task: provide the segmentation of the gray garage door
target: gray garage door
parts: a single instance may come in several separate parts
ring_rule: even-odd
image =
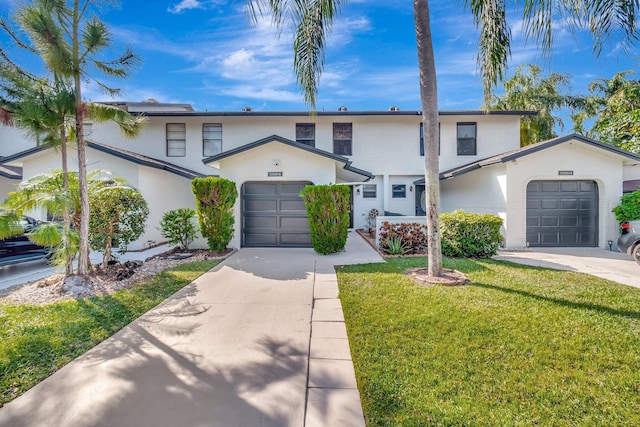
[[[311,247],[308,220],[304,202],[299,193],[307,185],[311,185],[311,182],[248,182],[242,185],[242,245],[246,247]]]
[[[598,214],[597,216],[598,202],[597,184],[593,181],[577,181],[533,181],[528,184],[527,190],[526,221],[527,225],[526,236],[530,246],[554,246],[558,247],[597,246]]]

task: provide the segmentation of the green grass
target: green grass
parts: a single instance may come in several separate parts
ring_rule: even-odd
[[[111,295],[50,304],[42,306],[7,303],[0,304],[0,406],[18,396],[61,367],[107,338],[219,263],[219,259],[184,264],[164,272],[145,282],[128,289],[119,291]]]
[[[368,426],[414,426],[447,425],[509,426],[526,425],[581,426],[640,425],[640,290],[583,274],[530,267],[495,261],[445,260],[445,266],[465,272],[474,283],[465,287],[417,286],[402,271],[427,264],[424,258],[399,258],[380,264],[343,267],[338,270],[339,286],[363,408]]]

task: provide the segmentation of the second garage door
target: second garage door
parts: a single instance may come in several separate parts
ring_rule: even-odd
[[[242,185],[242,245],[246,247],[311,247],[308,220],[304,201],[300,195],[300,191],[312,182],[248,182]]]
[[[532,181],[527,185],[526,214],[526,236],[530,246],[536,247],[545,246],[566,247],[589,246],[597,246],[598,214],[597,216],[598,202],[597,184],[593,181],[571,180],[573,181]]]

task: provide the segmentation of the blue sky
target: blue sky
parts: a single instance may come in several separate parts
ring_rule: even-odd
[[[248,105],[255,110],[281,111],[307,109],[293,76],[291,34],[285,29],[279,38],[267,18],[252,26],[242,0],[187,0],[139,1],[123,0],[118,8],[107,9],[101,16],[111,29],[116,49],[128,44],[144,61],[127,80],[112,82],[124,91],[118,100],[141,101],[151,97],[163,102],[191,103],[197,110],[236,111]],[[351,0],[342,10],[328,41],[325,70],[320,85],[318,109],[333,110],[344,104],[351,110],[385,110],[393,104],[404,110],[420,109],[412,2],[395,0]],[[461,1],[431,1],[440,109],[478,109],[482,102],[481,82],[476,72],[476,48],[477,36],[470,13],[464,11]],[[514,40],[510,70],[523,63],[536,63],[545,66],[544,70],[571,73],[574,92],[584,92],[589,82],[600,77],[609,78],[618,71],[639,68],[640,48],[625,53],[613,42],[597,60],[592,54],[588,38],[578,35],[578,40],[561,24],[556,26],[554,55],[546,62],[542,62],[538,50],[524,44],[518,20],[514,19],[511,26]],[[94,86],[88,85],[85,89],[86,98],[96,101],[109,99]],[[16,0],[0,0],[0,13],[5,17]],[[0,38],[4,47],[7,40]]]

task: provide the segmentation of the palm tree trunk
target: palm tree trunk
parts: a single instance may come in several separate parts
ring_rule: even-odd
[[[66,201],[63,205],[63,242],[66,248],[65,259],[65,278],[73,274],[73,258],[69,253],[69,247],[70,243],[69,238],[71,219],[68,205]],[[63,187],[64,194],[68,196],[69,189],[68,178],[68,162],[67,157],[66,134],[64,126],[62,126],[60,131],[61,141],[61,147]]]
[[[430,24],[429,0],[414,0],[414,19],[416,34],[419,67],[422,114],[424,133],[425,157],[425,181],[426,215],[428,234],[428,275],[437,277],[442,275],[441,239],[439,225],[440,200],[439,177],[439,161],[438,144],[439,138],[437,88],[434,52]]]
[[[84,113],[84,107],[81,94],[81,77],[80,73],[81,67],[79,53],[80,48],[79,43],[79,0],[74,0],[73,20],[72,53],[73,72],[75,95],[75,112],[78,161],[78,176],[80,191],[80,205],[81,212],[79,233],[80,235],[80,241],[78,259],[78,275],[83,276],[88,276],[89,272],[89,245],[88,241],[89,209],[88,191],[85,147],[83,129]]]

